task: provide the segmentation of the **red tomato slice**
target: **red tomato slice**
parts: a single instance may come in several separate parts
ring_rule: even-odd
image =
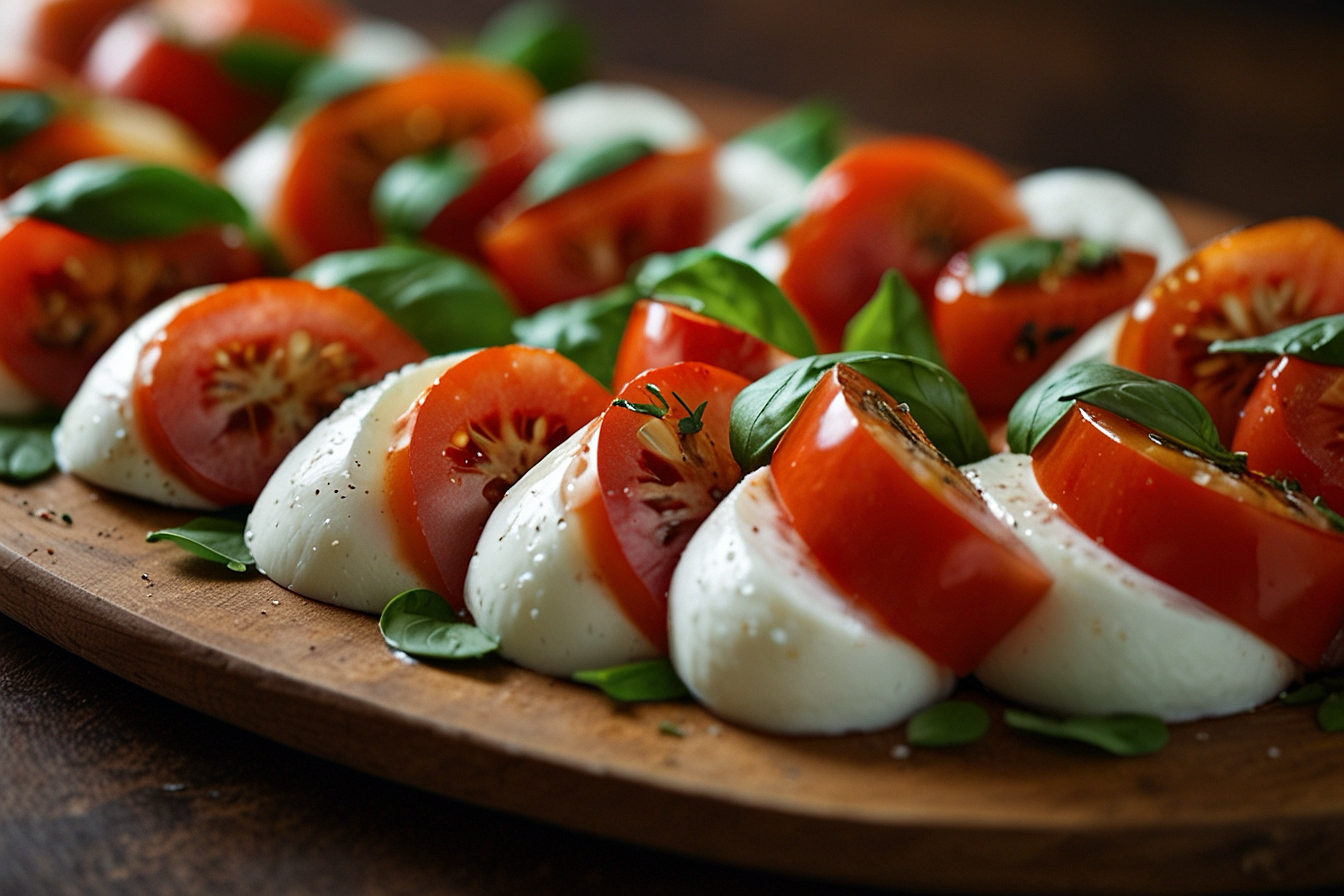
[[[154,6],[184,38],[194,44],[219,46],[243,35],[252,35],[281,39],[309,49],[317,50],[326,47],[350,18],[343,8],[326,0],[154,0]]]
[[[566,506],[581,526],[595,564],[612,589],[626,616],[654,646],[667,652],[667,593],[675,566],[691,536],[718,503],[741,480],[741,472],[728,447],[728,423],[732,400],[748,381],[734,374],[705,364],[687,362],[645,372],[622,388],[617,400],[660,408],[659,394],[669,407],[662,417],[612,404],[588,440],[566,483]],[[684,422],[702,405],[699,430],[683,433]]]
[[[1154,274],[1156,258],[1139,252],[1122,252],[1113,260],[1091,270],[1048,271],[1031,283],[1004,283],[987,294],[975,284],[969,253],[959,253],[949,261],[935,288],[936,298],[929,317],[947,369],[965,386],[977,410],[985,415],[1007,412],[1023,391],[1040,377],[1089,327],[1135,300]]]
[[[282,459],[304,435],[346,397],[405,364],[425,358],[423,349],[359,294],[342,288],[323,289],[302,281],[255,278],[227,286],[182,309],[143,349],[130,400],[141,436],[158,461],[202,496],[221,505],[252,503]]]
[[[1134,566],[1193,597],[1310,666],[1316,666],[1344,620],[1344,537],[1334,532],[1322,514],[1305,501],[1269,485],[1254,474],[1237,475],[1153,435],[1148,430],[1111,413],[1079,404],[1032,452],[1035,475],[1044,493],[1086,534]]]
[[[831,580],[882,626],[911,642],[934,660],[963,675],[973,670],[984,656],[1041,598],[1053,582],[1048,572],[991,511],[966,477],[933,447],[915,421],[875,383],[848,367],[839,365],[819,380],[778,445],[770,465],[777,492],[794,526]]]
[[[716,366],[753,380],[797,359],[791,355],[762,340],[708,317],[674,304],[642,299],[634,305],[619,347],[612,382],[621,387],[643,371],[684,361],[696,361]]]
[[[103,27],[119,13],[139,0],[6,0],[6,4],[15,7],[6,23],[6,44],[17,48],[18,52],[48,60],[71,72],[76,71],[89,47]]]
[[[481,244],[491,266],[529,313],[554,303],[599,292],[621,282],[632,263],[653,253],[675,252],[707,241],[713,192],[713,147],[706,145],[684,151],[655,153],[516,214],[484,225]]]
[[[1233,354],[1209,355],[1207,345],[1217,339],[1237,339],[1264,334],[1315,317],[1344,312],[1344,232],[1319,219],[1299,218],[1279,220],[1230,233],[1201,248],[1149,290],[1133,307],[1116,340],[1115,363],[1185,387],[1207,407],[1225,444],[1233,436],[1239,412],[1249,396],[1263,363],[1261,357]]]
[[[402,526],[408,556],[455,608],[464,612],[463,589],[468,564],[488,517],[510,486],[559,444],[603,411],[612,395],[574,363],[552,351],[515,345],[480,350],[449,368],[422,396],[399,424],[405,435],[390,454],[389,499],[400,520],[419,520],[418,533]]]
[[[937,276],[950,257],[991,234],[1026,223],[1013,198],[1012,182],[993,161],[961,145],[933,138],[911,137],[872,141],[845,152],[820,173],[810,188],[805,213],[784,235],[790,258],[779,283],[807,320],[822,352],[839,350],[846,322],[874,295],[885,270],[898,268],[926,302],[931,301]]]
[[[1344,368],[1319,364],[1292,357],[1280,357],[1267,364],[1245,406],[1230,446],[1233,451],[1246,452],[1248,467],[1278,479],[1296,482],[1307,497],[1319,496],[1336,512],[1344,511]]]
[[[9,324],[0,329],[0,357],[19,378],[45,400],[59,407],[69,402],[95,361],[132,322],[167,298],[192,287],[256,276],[262,272],[262,261],[235,230],[203,229],[172,238],[105,243],[38,219],[22,219],[0,236],[0,314]]]

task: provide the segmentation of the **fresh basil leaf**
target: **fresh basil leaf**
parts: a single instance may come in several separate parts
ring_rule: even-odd
[[[677,303],[772,344],[797,357],[813,355],[815,346],[805,323],[779,288],[750,265],[717,253],[709,253],[676,270],[652,285],[649,294],[658,299]],[[642,270],[639,280],[646,279]]]
[[[52,440],[52,433],[57,420],[49,417],[0,420],[0,480],[17,483],[32,481],[50,472],[54,466],[54,448]]]
[[[1211,353],[1236,352],[1291,356],[1315,363],[1333,366],[1344,366],[1344,315],[1331,315],[1310,320],[1264,335],[1236,340],[1216,340],[1207,347]]]
[[[478,55],[510,63],[530,72],[548,94],[580,83],[586,76],[589,68],[590,42],[584,29],[565,13],[559,4],[548,2],[522,2],[507,7],[488,22],[477,39],[475,50]]]
[[[220,66],[231,79],[247,88],[278,97],[286,96],[299,71],[319,57],[318,53],[294,42],[264,35],[248,34],[235,39],[222,48],[216,58]]]
[[[149,532],[146,537],[147,542],[167,541],[175,544],[200,558],[225,565],[234,572],[244,572],[256,563],[244,540],[245,520],[208,516],[197,518],[181,526]]]
[[[199,226],[228,224],[245,226],[250,222],[246,211],[228,191],[175,168],[118,158],[94,158],[74,162],[22,188],[7,200],[7,212],[14,217],[27,216],[46,220],[94,238],[116,240],[174,236]]]
[[[921,300],[898,269],[885,272],[873,298],[861,308],[845,327],[842,343],[844,351],[880,351],[919,357],[942,366],[944,362],[935,340]]]
[[[1175,384],[1111,365],[1084,361],[1069,367],[1053,378],[1043,379],[1032,385],[1016,402],[1008,417],[1007,438],[1010,449],[1018,453],[1030,453],[1055,424],[1067,414],[1075,401],[1081,401],[1115,413],[1229,468],[1244,469],[1244,456],[1229,451],[1221,445],[1216,429],[1207,411],[1192,394]]]
[[[769,242],[782,236],[801,215],[801,210],[795,208],[764,227],[747,245],[749,249],[758,250],[762,248]]]
[[[1320,702],[1336,692],[1320,681],[1316,681],[1304,685],[1290,692],[1286,692],[1280,696],[1280,700],[1286,705],[1306,705]]]
[[[527,205],[538,205],[585,184],[610,174],[652,154],[656,149],[650,142],[641,138],[623,138],[612,141],[568,147],[552,153],[534,169],[519,190]]]
[[[1334,530],[1339,531],[1344,531],[1344,516],[1333,510],[1321,496],[1316,496],[1311,503],[1324,515]]]
[[[24,138],[47,125],[59,110],[55,100],[43,92],[31,90],[14,89],[0,91],[0,151],[7,150]]]
[[[322,104],[368,86],[382,79],[378,73],[345,61],[328,57],[318,57],[298,71],[291,82],[289,92],[294,99],[275,115],[274,121],[289,122],[305,117]]]
[[[627,273],[627,280],[642,297],[652,296],[656,285],[661,281],[682,270],[691,267],[702,260],[717,254],[716,250],[703,246],[699,246],[673,253],[655,253],[633,263]]]
[[[413,589],[394,596],[384,608],[379,618],[379,627],[387,646],[419,658],[447,660],[475,659],[493,652],[498,648],[498,638],[460,619],[444,599],[432,590]]]
[[[681,699],[689,696],[689,692],[667,659],[656,659],[597,670],[582,670],[574,673],[571,678],[577,682],[597,687],[612,699],[623,702],[658,701]]]
[[[1319,707],[1316,716],[1319,727],[1323,730],[1329,732],[1344,731],[1344,699],[1336,692],[1326,697]]]
[[[462,258],[437,251],[406,246],[385,246],[377,248],[334,253],[318,258],[294,273],[294,277],[323,287],[342,286],[361,293],[411,335],[432,355],[513,342],[514,313],[489,274]]]
[[[1004,720],[1012,728],[1049,737],[1078,741],[1092,745],[1118,756],[1133,756],[1149,754],[1161,749],[1168,742],[1169,734],[1165,724],[1156,717],[1132,714],[1103,717],[1076,717],[1060,720],[1017,709],[1005,709]]]
[[[905,404],[930,440],[947,458],[960,467],[989,456],[987,441],[964,388],[948,371],[921,358],[878,352],[843,352],[804,358],[771,372],[743,389],[733,401],[730,418],[730,447],[744,474],[768,464],[777,443],[818,380],[837,363],[845,363],[874,381],[896,400]]]
[[[1003,284],[1036,283],[1049,271],[1062,278],[1081,270],[1093,270],[1118,258],[1118,250],[1116,246],[1089,240],[1057,240],[1028,235],[1013,234],[986,240],[970,253],[969,262],[976,293],[989,296]]]
[[[552,305],[527,318],[517,320],[513,323],[512,332],[519,342],[527,345],[553,349],[573,361],[602,384],[611,384],[618,348],[634,304],[640,296],[631,285],[621,284],[596,296],[576,299]]]
[[[482,161],[468,142],[451,148],[437,147],[422,153],[401,158],[388,166],[375,184],[371,200],[373,216],[384,234],[412,239],[417,238],[447,205],[476,183],[483,169]]]
[[[939,747],[969,744],[980,739],[989,731],[990,717],[987,711],[977,704],[966,701],[944,700],[914,715],[906,722],[906,739],[909,744],[922,747]]]
[[[734,140],[762,145],[795,167],[806,177],[810,179],[836,157],[840,149],[842,116],[836,106],[821,100],[813,100],[804,103],[783,114],[739,135]]]

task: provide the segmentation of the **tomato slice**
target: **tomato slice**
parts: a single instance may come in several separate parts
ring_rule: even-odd
[[[839,350],[846,322],[876,293],[882,275],[890,268],[898,268],[927,303],[932,300],[935,281],[949,258],[991,234],[1027,223],[1014,201],[1011,180],[993,161],[959,144],[934,138],[910,137],[873,141],[850,149],[824,169],[810,187],[805,212],[784,236],[790,257],[779,283],[807,320],[822,352]]]
[[[1125,251],[1109,257],[1094,267],[1080,268],[1076,265],[1077,241],[1063,241],[1060,260],[1029,282],[1006,282],[987,289],[976,281],[971,253],[958,253],[948,263],[935,288],[936,300],[931,309],[931,323],[947,368],[965,386],[977,410],[985,415],[1007,412],[1022,392],[1042,376],[1079,337],[1097,322],[1136,299],[1153,275],[1157,261],[1149,254]]]
[[[1051,576],[989,508],[965,476],[934,448],[912,417],[877,385],[851,368],[839,364],[818,382],[781,440],[769,465],[778,494],[793,526],[833,582],[880,625],[913,643],[936,661],[964,676],[1035,604],[1051,586]]]
[[[541,91],[521,70],[466,59],[431,63],[395,80],[365,88],[332,101],[302,123],[294,133],[290,162],[269,223],[286,260],[295,267],[328,252],[376,246],[382,241],[369,206],[376,181],[394,160],[473,137],[483,141],[488,167],[473,189],[457,200],[459,210],[445,213],[450,221],[459,213],[471,222],[467,232],[473,232],[480,209],[491,208],[517,187],[541,153],[531,115]],[[446,243],[441,227],[451,226],[440,222],[435,238]]]
[[[308,49],[321,49],[329,44],[350,19],[345,10],[327,0],[154,0],[154,5],[184,38],[194,44],[218,46],[244,35],[280,39]]]
[[[390,502],[400,520],[419,520],[419,530],[403,525],[403,541],[409,558],[455,608],[464,612],[463,587],[470,558],[488,517],[509,487],[560,443],[603,411],[611,394],[574,363],[549,350],[514,345],[480,350],[453,365],[424,393],[397,426],[405,434],[391,450],[388,478]]]
[[[106,243],[37,219],[21,219],[0,236],[0,313],[9,323],[0,330],[0,357],[20,379],[45,400],[60,407],[69,402],[95,361],[130,324],[160,302],[188,288],[256,276],[262,272],[262,260],[235,229],[206,228],[171,238]]]
[[[1257,474],[1233,474],[1117,415],[1078,404],[1032,451],[1035,475],[1043,491],[1078,528],[1130,564],[1188,594],[1309,666],[1316,666],[1344,620],[1344,537],[1334,532],[1323,515],[1302,498],[1266,483]]]
[[[579,462],[568,472],[565,487],[566,508],[581,526],[592,557],[627,617],[653,645],[667,652],[667,593],[675,566],[691,536],[722,498],[739,482],[742,474],[728,447],[728,423],[732,400],[748,381],[730,372],[701,363],[687,362],[644,372],[621,389],[617,400],[644,407],[643,411],[613,403],[581,450]],[[697,410],[700,427],[687,422]]]
[[[697,361],[725,369],[752,381],[796,359],[791,355],[762,340],[713,319],[675,304],[641,299],[634,306],[619,347],[612,382],[621,387],[643,371],[684,361]]]
[[[1209,355],[1207,345],[1217,339],[1237,339],[1264,334],[1314,317],[1344,312],[1344,232],[1319,219],[1297,218],[1275,221],[1227,234],[1203,247],[1155,284],[1134,306],[1116,338],[1115,363],[1155,377],[1168,380],[1189,389],[1209,411],[1225,444],[1232,438],[1239,413],[1250,394],[1262,366],[1262,357],[1234,354]]]
[[[252,279],[226,286],[183,308],[143,349],[130,399],[142,438],[159,463],[208,500],[224,505],[252,503],[284,456],[319,421],[349,395],[395,369],[426,357],[422,348],[363,297],[342,287],[323,289],[301,280]]]
[[[71,72],[77,70],[89,47],[103,27],[119,13],[139,0],[7,0],[18,8],[6,25],[12,40],[16,35],[23,52],[51,61]]]
[[[1231,444],[1232,451],[1246,452],[1248,467],[1275,478],[1295,482],[1308,497],[1320,496],[1333,511],[1344,511],[1344,368],[1320,364],[1285,355],[1267,363],[1243,411]]]
[[[654,153],[542,203],[483,225],[482,244],[487,260],[528,313],[561,301],[595,293],[620,283],[632,263],[653,253],[677,251],[701,244],[708,239],[713,191],[713,147],[704,145],[683,151]]]

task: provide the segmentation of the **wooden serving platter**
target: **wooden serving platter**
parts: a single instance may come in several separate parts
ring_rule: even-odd
[[[596,692],[490,660],[449,667],[404,661],[385,649],[373,618],[298,597],[255,575],[235,575],[163,543],[146,544],[146,531],[183,522],[191,516],[104,493],[63,475],[0,493],[0,611],[62,646],[150,690],[285,744],[383,777],[583,831],[737,864],[841,881],[956,892],[1235,892],[1344,883],[1344,738],[1319,732],[1310,712],[1276,705],[1228,719],[1173,726],[1171,744],[1154,756],[1119,760],[1081,746],[1045,741],[1008,731],[993,698],[971,695],[989,705],[996,720],[989,736],[968,748],[902,751],[900,730],[839,738],[778,738],[724,724],[689,702],[618,707]],[[700,110],[716,132],[731,133],[769,109],[720,91],[664,82]],[[1174,207],[1193,242],[1237,223],[1231,216],[1185,203]]]

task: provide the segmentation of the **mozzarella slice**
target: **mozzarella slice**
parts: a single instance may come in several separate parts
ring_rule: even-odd
[[[387,454],[397,439],[397,422],[442,373],[469,353],[460,353],[414,364],[349,397],[327,418],[317,424],[284,459],[259,496],[247,523],[245,538],[260,571],[285,588],[311,598],[360,611],[377,613],[394,596],[407,589],[431,587],[404,558],[397,527],[417,523],[395,519],[385,494]]]
[[[665,93],[642,85],[606,82],[590,82],[553,94],[542,102],[538,115],[539,125],[546,141],[555,150],[632,138],[646,139],[657,150],[669,152],[689,149],[707,139],[707,134],[697,117],[682,103]]]
[[[1055,584],[1033,611],[999,642],[975,673],[983,683],[1007,697],[1059,714],[1097,715],[1140,712],[1175,721],[1230,714],[1259,705],[1279,694],[1295,675],[1296,665],[1287,655],[1188,596],[1131,567],[1074,528],[1039,490],[1027,455],[997,455],[964,468],[997,516],[1010,525],[1055,577]]]
[[[801,211],[801,202],[786,198],[756,211],[727,226],[716,234],[706,245],[724,255],[750,265],[768,279],[777,283],[788,261],[788,253],[783,241],[778,237],[762,240],[761,236],[784,220],[796,217]]]
[[[883,630],[858,611],[829,582],[786,519],[765,468],[749,474],[710,515],[691,540],[673,576],[669,598],[669,627],[672,662],[691,692],[713,712],[729,720],[777,733],[830,734],[888,727],[952,692],[956,676],[906,641]]]
[[[478,627],[500,638],[499,653],[507,659],[544,674],[566,677],[579,670],[604,668],[659,656],[659,652],[628,619],[593,561],[581,525],[567,521],[566,488],[574,483],[575,464],[587,464],[585,444],[596,426],[596,420],[558,446],[511,487],[488,520],[468,569],[465,585],[465,601]]]
[[[724,143],[716,152],[714,166],[718,195],[713,229],[717,232],[746,217],[768,208],[782,208],[780,214],[790,206],[801,207],[807,180],[797,168],[766,147],[746,140]]]
[[[420,33],[398,22],[381,18],[360,17],[342,29],[328,50],[334,60],[362,72],[377,76],[391,76],[400,74],[433,58],[438,53],[435,45]]]
[[[252,219],[263,224],[271,222],[282,185],[290,169],[294,152],[294,127],[278,124],[272,124],[264,127],[238,147],[224,160],[219,169],[219,181],[234,195],[249,213]]]

